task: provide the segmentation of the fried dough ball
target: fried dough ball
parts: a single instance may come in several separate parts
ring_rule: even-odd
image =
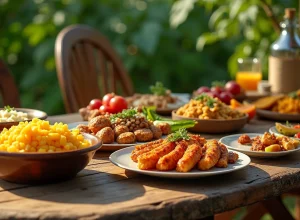
[[[241,135],[238,139],[238,143],[246,145],[247,144],[251,144],[252,142],[251,138],[247,135],[245,134]]]
[[[160,123],[156,125],[161,130],[163,135],[167,135],[171,133],[171,127],[168,123],[164,122],[165,123]]]
[[[89,133],[90,133],[90,130],[88,126],[86,125],[80,124],[75,128],[79,129],[80,132]]]
[[[156,139],[157,139],[161,138],[162,134],[162,132],[160,128],[154,125],[152,125],[150,126],[150,130],[151,130],[153,134],[153,138]]]
[[[99,138],[103,143],[103,144],[107,144],[115,142],[114,141],[114,132],[111,127],[105,127],[103,128],[99,131],[96,133],[97,138],[98,136]]]
[[[135,131],[134,132],[134,133],[136,137],[137,141],[142,142],[144,142],[149,141],[153,139],[153,134],[151,130],[149,129],[143,128],[145,129],[139,129]]]
[[[133,132],[126,132],[119,134],[119,136],[117,138],[117,143],[122,144],[130,144],[135,142],[136,140],[136,138]]]
[[[129,132],[129,130],[127,126],[123,125],[119,125],[115,127],[114,130],[116,137],[117,137],[121,134],[127,132]]]
[[[103,116],[98,116],[93,118],[89,121],[88,125],[91,131],[95,134],[103,128],[112,126],[110,121],[107,117]]]

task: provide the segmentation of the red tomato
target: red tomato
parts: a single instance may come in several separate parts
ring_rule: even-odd
[[[219,94],[223,92],[224,90],[225,92],[225,89],[219,86],[214,86],[216,87],[212,87],[211,90],[213,92],[215,92]]]
[[[296,134],[295,135],[295,136],[293,137],[298,138],[300,139],[300,132]]]
[[[206,92],[210,92],[210,88],[205,86],[202,86],[198,88],[197,93],[198,94],[200,94]]]
[[[220,100],[220,97],[218,93],[214,91],[209,92],[205,93],[209,96],[213,97],[214,98],[219,98]]]
[[[124,109],[127,109],[128,105],[127,106],[127,101],[121,96],[115,96],[110,100],[109,105],[115,113],[120,112]]]
[[[102,104],[102,101],[99,99],[94,99],[90,101],[88,108],[91,109],[99,109]]]
[[[241,88],[239,84],[234,81],[228,81],[225,85],[225,87],[226,91],[230,92],[232,95],[236,95],[241,93]]]
[[[230,103],[230,101],[233,97],[231,93],[227,92],[223,92],[218,96],[220,96],[220,100],[226,104],[229,105]]]
[[[113,93],[109,93],[105,95],[104,95],[102,100],[102,104],[106,106],[110,106],[109,105],[110,100],[116,95]]]
[[[99,108],[100,112],[105,113],[114,113],[111,107],[109,106],[103,105]]]
[[[297,129],[299,129],[300,128],[300,124],[295,125],[293,127]]]

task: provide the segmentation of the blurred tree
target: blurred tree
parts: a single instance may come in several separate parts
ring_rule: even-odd
[[[10,66],[20,90],[22,106],[44,110],[51,115],[65,112],[56,74],[54,54],[54,45],[56,37],[60,30],[69,25],[79,23],[89,25],[97,29],[110,39],[113,45],[120,55],[133,81],[137,92],[149,92],[149,86],[157,81],[161,81],[174,92],[191,92],[201,85],[208,85],[214,80],[219,79],[226,80],[230,77],[226,69],[226,63],[229,57],[234,51],[236,39],[223,42],[218,42],[216,46],[205,47],[203,52],[198,52],[194,45],[199,35],[209,32],[208,20],[209,12],[202,4],[192,5],[193,9],[189,14],[189,18],[177,28],[171,28],[169,21],[170,12],[173,0],[103,0],[99,1],[89,0],[23,0],[16,1],[0,0],[0,55]]]
[[[196,5],[203,7],[211,13],[210,18],[208,22],[209,26],[209,31],[201,34],[196,41],[196,49],[203,52],[207,46],[220,42],[224,42],[233,41],[237,42],[234,52],[228,60],[228,68],[232,78],[237,71],[237,58],[242,57],[257,57],[262,59],[264,76],[266,79],[267,73],[267,64],[270,45],[275,41],[280,30],[278,20],[282,19],[284,11],[284,8],[292,7],[297,8],[298,2],[294,0],[216,0],[212,1],[198,0],[181,0],[174,3],[171,11],[170,22],[173,27],[178,27],[189,20],[190,15],[195,9]]]

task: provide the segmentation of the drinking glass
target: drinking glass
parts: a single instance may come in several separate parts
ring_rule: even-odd
[[[239,58],[238,61],[238,71],[236,75],[236,81],[244,90],[248,91],[253,90],[257,90],[258,83],[262,80],[261,63],[259,59],[257,58]]]

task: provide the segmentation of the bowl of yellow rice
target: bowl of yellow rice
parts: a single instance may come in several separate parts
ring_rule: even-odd
[[[5,128],[0,132],[0,178],[7,181],[26,184],[47,183],[65,180],[75,177],[78,172],[85,168],[94,155],[97,150],[102,146],[102,142],[97,137],[90,134],[82,133],[77,129],[69,130],[67,124],[59,123],[52,125],[47,121],[35,118],[30,121],[21,122],[17,125],[10,127],[9,129]]]

